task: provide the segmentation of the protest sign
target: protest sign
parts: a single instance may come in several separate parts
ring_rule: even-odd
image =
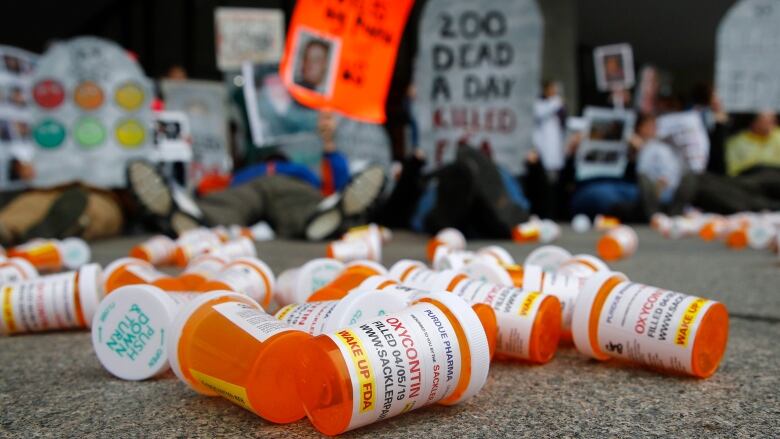
[[[577,180],[583,180],[592,178],[607,177],[619,178],[623,176],[628,162],[628,141],[634,129],[635,113],[631,111],[592,107],[587,107],[583,114],[587,127],[586,134],[579,145],[575,158]]]
[[[308,166],[315,174],[319,174],[323,146],[317,130],[318,111],[301,105],[291,97],[273,65],[251,65],[247,63],[242,70],[244,79],[244,94],[253,144],[259,148],[275,146],[294,162]],[[335,134],[336,149],[346,156],[350,163],[368,162],[382,165],[389,169],[391,159],[389,139],[381,125],[363,122],[340,116]]]
[[[239,70],[243,62],[247,61],[257,63],[279,63],[284,45],[284,15],[281,10],[273,9],[238,8],[220,7],[215,10],[216,55],[218,68],[223,71],[230,71]]]
[[[192,143],[192,177],[196,185],[203,176],[214,174],[222,175],[231,173],[232,167],[232,159],[229,147],[227,125],[226,90],[223,84],[219,82],[196,80],[166,80],[161,82],[161,87],[166,104],[166,109],[186,113],[191,131]]]
[[[635,77],[632,47],[628,44],[615,44],[595,48],[593,53],[597,85],[600,91],[611,91],[627,89],[631,88],[635,82]]]
[[[420,24],[417,60],[414,75],[416,94],[414,109],[420,132],[420,146],[427,153],[429,170],[454,160],[458,143],[464,142],[481,149],[513,174],[523,173],[525,153],[531,148],[534,116],[533,105],[539,91],[543,26],[541,13],[533,0],[487,0],[476,2],[465,0],[430,0],[425,7]]]
[[[730,9],[720,23],[717,34],[716,51],[716,89],[726,110],[730,112],[758,112],[766,109],[780,110],[780,34],[780,3],[774,0],[742,0]]]
[[[312,108],[335,110],[355,119],[375,123],[383,123],[385,119],[385,103],[399,45],[408,14],[413,4],[413,0],[381,0],[363,1],[323,0],[298,0],[291,22],[284,55],[280,68],[281,76],[294,99]]]
[[[678,154],[693,172],[700,173],[706,170],[710,147],[709,136],[699,113],[693,110],[682,112],[666,114],[657,118],[657,137],[676,149]]]
[[[124,187],[126,182],[126,164],[128,160],[148,157],[151,151],[151,140],[150,136],[152,87],[139,65],[118,45],[110,41],[92,37],[81,37],[54,44],[39,60],[32,80],[33,114],[32,136],[35,145],[33,160],[36,175],[33,184],[38,187],[46,187],[77,181],[104,188]]]
[[[0,190],[13,190],[25,186],[25,182],[14,175],[12,167],[14,160],[28,162],[32,160],[31,117],[30,88],[33,70],[38,56],[29,52],[9,46],[0,46]]]

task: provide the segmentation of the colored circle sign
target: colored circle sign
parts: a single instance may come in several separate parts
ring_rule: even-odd
[[[51,119],[45,119],[35,126],[33,130],[33,137],[38,145],[44,148],[51,149],[59,147],[64,141],[66,134],[65,127],[60,123]]]
[[[117,141],[124,147],[129,148],[134,148],[139,146],[144,142],[146,135],[144,127],[138,120],[133,119],[129,119],[120,122],[116,128],[116,132],[115,133]]]
[[[41,107],[47,109],[52,109],[57,107],[63,103],[65,94],[63,86],[60,82],[50,79],[46,79],[35,84],[33,88],[33,97],[36,103]]]
[[[104,94],[102,88],[92,81],[84,81],[75,88],[73,98],[77,106],[85,110],[94,110],[100,107],[104,101]]]
[[[78,143],[82,146],[89,148],[97,146],[104,142],[106,134],[104,127],[97,118],[90,117],[86,117],[79,120],[75,125],[73,135]]]
[[[145,99],[145,95],[143,89],[136,83],[132,82],[128,82],[122,85],[115,91],[115,101],[120,107],[127,111],[134,111],[141,107]]]

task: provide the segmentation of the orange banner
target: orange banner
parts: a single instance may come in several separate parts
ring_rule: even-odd
[[[280,74],[291,95],[300,103],[313,108],[334,110],[356,119],[369,122],[380,123],[385,122],[385,102],[393,72],[398,47],[413,0],[298,0],[291,22],[283,59],[280,66]]]

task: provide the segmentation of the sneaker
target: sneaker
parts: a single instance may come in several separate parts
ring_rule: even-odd
[[[342,198],[340,194],[333,194],[322,201],[318,206],[316,211],[307,222],[304,233],[306,239],[312,241],[320,241],[337,235],[344,227],[344,215],[341,208],[341,204]]]
[[[128,162],[127,169],[127,180],[130,192],[132,193],[138,203],[146,213],[154,217],[163,218],[167,218],[173,213],[174,203],[172,192],[165,178],[153,164],[142,160]]]
[[[342,199],[342,209],[345,217],[349,217],[362,214],[369,210],[377,201],[385,184],[386,174],[383,167],[379,165],[371,165],[364,170],[353,177],[351,182],[344,188]]]
[[[84,229],[88,220],[85,214],[87,205],[88,197],[87,191],[79,187],[74,187],[65,190],[54,201],[40,222],[35,225],[25,232],[21,238],[22,242],[37,238],[60,239],[79,235]]]

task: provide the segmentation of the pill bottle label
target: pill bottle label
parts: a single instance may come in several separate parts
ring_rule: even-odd
[[[7,265],[0,266],[0,285],[4,284],[8,284],[23,281],[26,277],[22,269],[15,266],[8,262]]]
[[[267,287],[268,281],[264,279],[258,270],[244,264],[234,264],[229,266],[217,276],[217,280],[221,281],[232,287],[233,291],[247,295],[260,303],[264,303],[267,293]]]
[[[276,318],[286,323],[295,328],[313,335],[317,335],[322,334],[329,317],[331,317],[334,309],[338,304],[338,301],[321,301],[298,304],[291,304],[284,307],[276,314]]]
[[[570,331],[573,314],[574,304],[580,291],[586,280],[585,278],[579,278],[553,273],[548,273],[541,270],[541,267],[527,266],[524,272],[523,291],[537,291],[554,296],[559,299],[561,305],[562,317],[562,325],[565,330]]]
[[[226,265],[224,261],[220,259],[208,256],[196,259],[184,270],[182,274],[194,274],[202,276],[206,278],[214,278]]]
[[[445,314],[437,307],[428,303],[420,303],[401,312],[370,322],[344,329],[334,334],[328,334],[342,352],[350,374],[353,393],[353,407],[352,416],[348,429],[352,429],[400,414],[438,401],[446,397],[456,389],[461,373],[461,352],[455,330]]]
[[[708,309],[714,302],[705,299],[676,292],[629,282],[625,282],[616,286],[606,299],[599,318],[598,339],[601,348],[611,356],[623,358],[665,369],[692,373],[691,357],[694,337],[699,324]]]
[[[418,267],[415,266],[401,276],[403,276],[401,280],[404,284],[421,288],[424,288],[436,281],[439,272]]]
[[[0,318],[4,332],[11,334],[25,332],[82,327],[87,326],[85,322],[77,303],[76,272],[49,276],[26,282],[6,285],[0,288],[2,295],[2,314]]]
[[[151,283],[165,276],[158,272],[154,269],[145,265],[137,264],[129,264],[126,268],[127,271],[147,283]]]
[[[241,329],[261,342],[264,342],[275,335],[285,331],[294,330],[286,323],[276,319],[272,316],[248,304],[237,302],[226,302],[212,306],[214,309]]]
[[[169,291],[168,290],[167,294],[176,304],[180,306],[196,298],[203,293],[191,292]]]
[[[254,408],[250,405],[247,390],[243,387],[231,383],[190,368],[190,371],[194,379],[203,385],[219,394],[230,401],[243,407],[250,411],[254,412]]]
[[[498,327],[498,333],[496,351],[502,354],[520,358],[528,358],[529,354],[531,333],[538,309],[542,301],[538,291],[529,291],[497,285],[475,280],[467,280],[458,284],[452,292],[458,295],[469,303],[484,303],[490,305],[496,312]]]
[[[176,248],[175,244],[168,237],[154,237],[140,246],[147,252],[147,253],[153,263],[158,263],[166,261],[171,257]]]

